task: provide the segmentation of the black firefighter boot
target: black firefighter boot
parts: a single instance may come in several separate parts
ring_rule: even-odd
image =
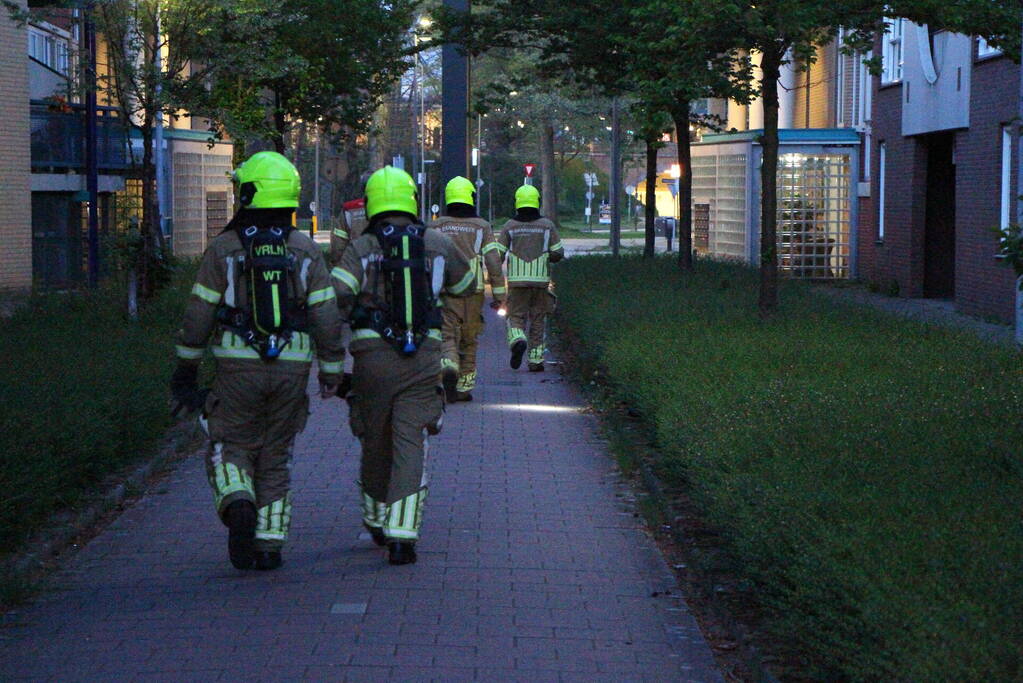
[[[445,367],[442,372],[442,382],[444,390],[446,403],[451,404],[457,401],[457,389],[458,375],[457,370],[451,367]]]
[[[402,565],[415,563],[417,559],[414,542],[405,541],[392,541],[388,543],[389,556],[388,560],[390,565]]]
[[[255,552],[255,568],[259,570],[271,570],[279,568],[283,564],[282,555],[279,550],[271,551],[259,550]]]
[[[511,350],[510,367],[513,369],[518,369],[521,365],[523,356],[527,349],[527,342],[523,339],[519,339],[512,345]]]
[[[247,500],[236,500],[227,506],[223,514],[223,520],[229,530],[228,548],[230,560],[233,566],[239,569],[248,569],[252,567],[254,559],[254,549],[255,531],[257,524],[257,513],[254,504]]]

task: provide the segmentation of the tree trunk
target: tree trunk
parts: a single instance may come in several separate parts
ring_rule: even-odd
[[[141,128],[143,151],[141,174],[142,178],[141,188],[142,200],[142,219],[139,225],[140,231],[140,240],[136,267],[139,286],[139,297],[142,302],[147,302],[154,292],[155,288],[152,278],[151,260],[153,236],[160,226],[154,226],[158,221],[159,211],[156,203],[155,182],[155,168],[153,160],[153,117],[148,111],[144,114]]]
[[[690,101],[685,99],[678,99],[674,104],[671,113],[676,129],[678,163],[680,171],[678,194],[679,209],[678,244],[679,248],[678,265],[683,270],[693,270],[692,241],[692,183],[691,150],[689,134],[690,112]]]
[[[274,133],[273,141],[276,151],[283,155],[286,149],[285,144],[286,120],[279,91],[274,91],[274,105],[273,118],[275,134]]]
[[[778,132],[779,103],[777,89],[782,54],[775,48],[764,51],[762,62],[762,81],[761,86],[764,116],[764,127],[762,140],[761,193],[761,241],[759,310],[763,316],[777,310],[778,302],[777,221],[777,174],[779,139]]]
[[[551,220],[560,228],[558,220],[558,197],[554,147],[554,121],[545,121],[542,127],[540,142],[541,157],[540,161],[541,179],[541,192],[544,216]]]
[[[644,258],[653,258],[655,254],[655,248],[656,236],[655,231],[656,197],[657,163],[658,149],[654,140],[646,139],[646,201],[644,209],[645,219],[645,239]]]
[[[615,97],[612,101],[611,162],[610,167],[611,173],[609,181],[609,189],[611,201],[611,242],[612,254],[616,257],[620,255],[621,241],[621,198],[622,190],[621,135],[620,107],[619,98]]]

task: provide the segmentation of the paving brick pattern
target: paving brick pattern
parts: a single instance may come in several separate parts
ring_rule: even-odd
[[[269,573],[235,571],[227,562],[225,529],[216,521],[199,457],[188,460],[81,551],[54,577],[55,591],[4,619],[0,635],[0,679],[202,681],[206,680],[455,681],[721,681],[706,643],[682,600],[662,593],[675,585],[672,574],[636,518],[610,458],[577,394],[554,372],[532,374],[507,368],[501,325],[491,319],[482,349],[481,380],[474,402],[449,408],[443,433],[431,441],[431,486],[417,565],[392,568],[361,531],[356,484],[358,447],[346,426],[346,410],[340,401],[314,402],[312,415],[295,451],[293,528],[282,569]]]

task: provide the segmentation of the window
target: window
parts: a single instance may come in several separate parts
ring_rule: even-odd
[[[1013,134],[1010,127],[1005,125],[1002,129],[1001,172],[1000,205],[1000,218],[999,227],[1004,229],[1012,222],[1011,217],[1012,198],[1011,177],[1012,143]]]
[[[883,241],[885,237],[885,187],[886,165],[886,143],[882,142],[879,146],[879,153],[878,176],[879,180],[878,203],[878,228],[877,237],[878,241]]]
[[[978,58],[994,56],[1002,54],[1002,50],[989,44],[984,38],[978,38],[977,54]]]
[[[839,127],[862,128],[870,112],[865,107],[872,83],[864,63],[864,55],[858,53],[851,55],[844,54],[839,50],[837,55],[835,99],[836,123]],[[840,46],[845,43],[846,30],[840,29],[836,43]]]
[[[882,39],[882,69],[881,80],[882,84],[889,84],[898,82],[902,80],[903,60],[903,36],[905,20],[901,18],[886,19],[886,27]]]
[[[50,34],[35,30],[30,30],[28,34],[28,53],[30,57],[63,74],[67,74],[69,65],[69,52],[67,42]]]

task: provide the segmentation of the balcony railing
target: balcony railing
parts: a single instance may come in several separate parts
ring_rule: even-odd
[[[33,169],[85,169],[85,134],[86,122],[84,108],[77,105],[70,107],[70,111],[55,110],[46,103],[33,101],[30,109],[31,127],[31,157]],[[126,132],[116,108],[97,107],[97,162],[100,170],[124,170],[130,166]]]

